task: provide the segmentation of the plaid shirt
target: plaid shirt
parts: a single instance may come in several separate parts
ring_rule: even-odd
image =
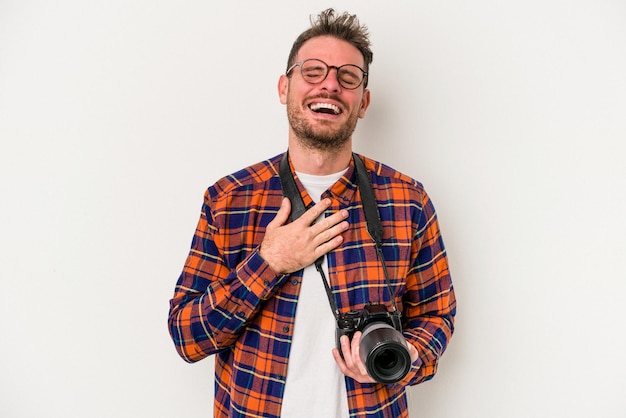
[[[258,253],[266,226],[278,212],[283,195],[277,170],[282,154],[219,180],[206,191],[200,219],[192,243],[190,252],[170,303],[169,327],[172,338],[181,357],[188,362],[195,362],[215,353],[215,417],[278,417],[280,413],[301,279],[302,270],[289,275],[276,275]],[[364,159],[372,181],[384,230],[383,250],[396,303],[402,314],[404,337],[418,349],[419,357],[404,380],[394,385],[362,384],[345,377],[350,416],[408,417],[405,386],[419,383],[434,377],[438,362],[452,334],[456,303],[444,247],[433,206],[420,183],[370,159]],[[331,197],[333,203],[327,215],[345,208],[349,213],[349,229],[343,233],[344,244],[328,254],[329,283],[337,306],[341,312],[361,309],[370,302],[380,302],[390,306],[390,299],[381,264],[376,254],[374,243],[367,232],[353,162],[350,168],[322,197]],[[307,207],[313,203],[296,176],[296,181]]]

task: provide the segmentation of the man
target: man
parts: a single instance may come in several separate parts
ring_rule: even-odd
[[[289,125],[288,152],[247,168],[222,179],[208,189],[191,249],[170,305],[169,328],[178,352],[189,363],[216,353],[214,416],[299,416],[332,417],[363,416],[408,417],[405,387],[431,378],[452,334],[456,302],[434,208],[420,183],[376,161],[352,154],[352,134],[359,118],[363,118],[371,101],[367,83],[371,57],[367,29],[349,14],[336,15],[332,9],[322,12],[293,45],[285,75],[281,75],[278,84],[279,101],[287,106]],[[360,353],[361,333],[340,337],[340,353],[335,341],[336,317],[351,311],[361,312],[372,303],[382,304],[391,312],[395,305],[402,314],[402,333],[410,357],[407,374],[394,384],[379,383],[369,374]],[[380,253],[369,234],[364,213],[366,184],[371,182],[383,231]],[[295,180],[298,196],[284,197],[279,173],[281,160]],[[307,210],[295,220],[290,220],[293,202],[301,197]],[[359,157],[365,162],[367,181],[358,181],[355,163]]]

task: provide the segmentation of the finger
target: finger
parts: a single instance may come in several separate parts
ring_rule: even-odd
[[[332,354],[334,359],[339,367],[342,371],[343,372],[347,369],[345,365],[345,362],[338,348],[333,348],[332,350]]]
[[[339,236],[348,229],[349,223],[345,221],[338,224],[334,225],[328,229],[320,231],[320,233],[316,234],[312,231],[312,235],[314,235],[313,241],[315,245],[321,245],[326,242],[330,241],[334,238]]]
[[[267,228],[270,229],[278,227],[284,225],[288,218],[291,211],[291,205],[290,201],[286,196],[282,200],[279,210],[273,220],[268,224]]]
[[[341,210],[329,216],[322,219],[311,227],[311,232],[315,235],[320,234],[326,230],[328,230],[339,224],[347,219],[349,214],[347,210]]]
[[[343,359],[348,369],[352,369],[353,365],[353,358],[351,349],[350,340],[347,335],[343,335],[340,339],[340,344],[343,355]]]
[[[327,198],[322,200],[309,209],[300,217],[301,221],[306,223],[306,225],[310,225],[317,220],[332,203],[330,199]]]
[[[347,363],[345,359],[349,359],[350,355],[350,344],[347,340],[346,336],[346,342],[345,351],[342,350],[344,353],[344,359],[337,348],[333,348],[332,353],[333,357],[341,372],[345,375],[359,382],[364,383],[375,383],[375,380],[370,377],[367,373],[362,373],[357,369],[350,368]],[[344,347],[343,340],[341,346]]]
[[[411,343],[407,341],[407,344],[409,349],[410,357],[413,364],[417,359],[418,359],[419,355],[417,348]]]
[[[332,350],[332,354],[334,359],[340,370],[343,374],[350,377],[355,378],[355,376],[353,372],[347,367],[345,362],[337,348],[333,348]]]
[[[354,364],[362,375],[368,375],[366,367],[362,358],[360,354],[360,346],[362,333],[359,331],[354,334],[351,344],[351,349],[353,356],[353,362]]]
[[[351,358],[350,349],[350,345],[349,340],[347,336],[342,336],[340,340],[341,354],[337,348],[333,348],[333,356],[342,373],[347,376],[351,377],[355,379],[358,377],[351,368],[350,364],[348,362]]]
[[[314,248],[314,260],[322,256],[339,247],[343,242],[343,236],[340,235],[335,237],[328,241],[322,243],[318,245]]]

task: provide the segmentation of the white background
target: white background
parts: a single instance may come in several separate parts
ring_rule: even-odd
[[[330,6],[356,13],[371,29],[374,55],[370,81],[372,105],[355,133],[355,149],[422,180],[436,204],[448,250],[458,299],[457,329],[435,379],[410,390],[412,417],[626,417],[626,260],[626,151],[626,3],[620,0],[436,1],[337,1],[333,4],[285,1],[71,1],[0,0],[0,417],[187,417],[212,415],[212,358],[190,366],[179,359],[169,338],[166,323],[169,299],[188,250],[205,188],[225,174],[284,151],[288,136],[285,112],[275,88],[295,36],[308,27],[308,16]]]

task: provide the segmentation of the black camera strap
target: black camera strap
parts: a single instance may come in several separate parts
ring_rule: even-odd
[[[398,312],[397,306],[395,302],[382,249],[382,240],[383,228],[380,219],[372,184],[363,161],[358,156],[353,153],[353,158],[357,175],[357,183],[360,189],[367,228],[368,232],[374,241],[377,254],[381,261],[384,277],[392,304],[394,312]],[[289,164],[288,151],[282,157],[279,168],[279,173],[283,194],[288,197],[291,203],[291,210],[290,219],[293,221],[299,218],[306,210],[305,204],[299,191]],[[329,302],[335,318],[338,318],[340,313],[337,307],[328,282],[322,267],[323,259],[323,255],[315,261],[316,269],[321,275]]]

